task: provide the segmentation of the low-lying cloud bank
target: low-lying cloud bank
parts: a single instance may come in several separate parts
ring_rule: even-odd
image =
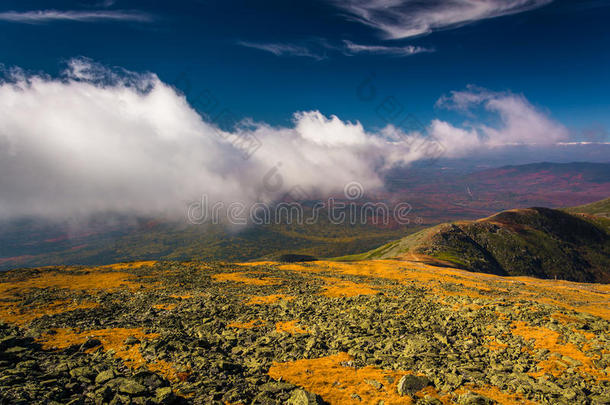
[[[499,116],[501,125],[493,127],[473,123],[460,128],[436,119],[428,126],[428,134],[405,133],[391,125],[375,133],[365,130],[361,124],[343,121],[335,116],[327,117],[317,111],[296,112],[291,127],[275,127],[259,122],[243,121],[229,132],[202,118],[175,88],[160,81],[156,75],[110,70],[85,60],[72,60],[61,77],[55,78],[11,70],[0,85],[0,219],[36,216],[51,219],[71,218],[109,212],[143,215],[164,215],[182,219],[188,203],[207,195],[210,201],[251,203],[278,199],[296,187],[305,195],[320,196],[340,192],[347,183],[358,182],[367,190],[382,187],[384,173],[392,167],[439,156],[460,157],[484,148],[497,147],[503,144],[556,142],[567,137],[567,131],[531,105],[521,96],[471,88],[440,99],[439,106],[466,109],[478,105]]]

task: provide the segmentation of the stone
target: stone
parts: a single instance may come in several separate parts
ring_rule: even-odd
[[[111,370],[106,370],[101,372],[97,375],[95,379],[95,383],[99,385],[104,383],[114,378],[114,372]]]
[[[130,336],[126,338],[124,342],[125,345],[130,345],[139,344],[140,342],[141,341],[137,338],[133,336]]]
[[[122,393],[127,394],[131,396],[137,396],[144,395],[147,391],[146,387],[139,383],[133,380],[126,379],[119,387],[119,391]]]
[[[457,398],[457,403],[461,405],[492,405],[496,402],[482,395],[470,392],[468,392],[461,395]]]
[[[162,388],[157,388],[155,392],[155,398],[159,404],[168,404],[173,402],[176,398],[171,388],[172,387],[160,387]]]
[[[292,392],[290,397],[286,403],[288,405],[320,405],[324,404],[321,398],[317,395],[306,391],[301,389],[297,389]]]
[[[418,376],[410,374],[407,374],[400,379],[397,385],[397,390],[400,395],[412,395],[424,388],[432,384],[430,380],[426,377],[422,376]]]

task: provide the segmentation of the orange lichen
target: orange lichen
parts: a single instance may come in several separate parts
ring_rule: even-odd
[[[276,325],[276,331],[282,333],[299,334],[308,333],[308,330],[299,326],[298,321],[294,320],[290,321],[284,322],[277,322]]]
[[[333,298],[342,297],[349,297],[361,295],[372,295],[378,293],[378,291],[368,286],[368,285],[330,277],[324,277],[322,278],[326,283],[322,295]]]
[[[264,323],[263,321],[259,319],[249,321],[245,322],[230,322],[230,323],[226,325],[229,327],[245,329],[249,329],[257,327]]]
[[[314,273],[333,272],[356,276],[380,278],[404,284],[411,284],[427,288],[434,296],[447,296],[454,295],[465,296],[475,299],[488,299],[492,297],[501,297],[516,302],[522,299],[558,306],[567,310],[583,312],[610,320],[610,285],[579,283],[556,280],[545,280],[528,277],[503,277],[489,274],[469,272],[464,270],[433,265],[415,256],[408,256],[403,260],[375,260],[356,262],[340,262],[322,261],[294,264],[277,264],[278,268],[289,271]]]
[[[568,358],[564,360],[571,361],[580,372],[588,374],[600,380],[608,380],[608,373],[599,369],[594,365],[593,360],[580,350],[572,343],[564,343],[561,339],[561,334],[557,332],[544,327],[536,327],[530,326],[520,320],[512,323],[512,333],[521,337],[526,340],[533,340],[535,348],[541,350],[547,349],[551,354],[548,359],[541,361],[538,365],[538,372],[528,373],[534,377],[538,377],[547,373],[557,376],[561,374],[569,365],[564,361],[563,357]],[[573,362],[574,359],[577,363]]]
[[[484,345],[493,351],[497,351],[508,347],[508,345],[502,342],[498,341],[496,337],[492,336],[486,336],[485,338],[489,340],[490,341]]]
[[[19,281],[0,283],[0,298],[10,298],[19,297],[25,290],[49,288],[55,288],[87,291],[104,290],[109,290],[121,288],[136,289],[142,286],[134,282],[132,275],[121,272],[85,272],[72,274],[53,272],[47,272],[38,276]]]
[[[189,299],[193,298],[193,296],[189,294],[181,295],[177,295],[173,294],[169,297],[176,299]]]
[[[561,313],[555,313],[551,315],[552,318],[560,322],[564,325],[578,321],[577,317]]]
[[[213,279],[218,282],[225,282],[229,281],[261,286],[273,285],[278,284],[280,280],[276,278],[260,278],[250,277],[247,275],[255,275],[258,273],[248,272],[236,272],[232,273],[220,273],[212,275]]]
[[[276,262],[266,261],[257,261],[253,262],[250,262],[236,263],[237,265],[244,266],[255,266],[268,265],[277,264]]]
[[[106,268],[110,268],[116,270],[132,269],[136,269],[147,266],[151,266],[155,265],[158,261],[135,261],[137,262],[117,263],[105,266],[101,266],[99,267]]]
[[[75,345],[81,345],[91,338],[95,338],[99,340],[104,351],[113,350],[115,357],[122,359],[125,365],[134,369],[145,367],[153,371],[158,372],[170,380],[174,380],[179,379],[179,375],[172,365],[162,360],[149,363],[144,359],[140,351],[140,343],[126,345],[125,340],[129,337],[134,337],[141,341],[144,340],[152,340],[161,336],[156,333],[146,333],[140,328],[133,328],[129,329],[123,328],[102,329],[79,332],[66,328],[59,328],[43,335],[38,340],[42,345],[44,350],[63,349]],[[87,349],[86,352],[90,353],[98,349],[99,346]]]
[[[177,304],[171,303],[162,303],[160,304],[156,304],[152,306],[154,309],[161,310],[172,310],[176,308]]]
[[[246,305],[261,305],[272,304],[277,302],[281,300],[292,300],[296,297],[289,296],[282,294],[271,294],[273,295],[259,296],[252,296],[246,303]]]
[[[125,340],[129,337],[134,337],[140,340],[148,340],[157,338],[161,335],[154,333],[146,333],[140,328],[131,328],[133,329],[119,328],[105,329],[76,332],[73,329],[62,328],[58,329],[54,329],[52,333],[45,334],[38,340],[42,343],[43,349],[66,348],[76,344],[82,344],[89,338],[95,338],[99,339],[105,351],[111,350],[115,350],[115,356],[124,360],[125,364],[133,368],[138,368],[146,363],[139,350],[139,344],[125,345]],[[91,348],[90,351],[96,350]]]
[[[0,319],[5,322],[23,326],[28,324],[35,319],[39,318],[46,315],[50,316],[80,309],[90,309],[100,307],[97,303],[85,301],[81,302],[77,302],[70,300],[60,300],[39,306],[35,305],[19,306],[12,302],[0,302]]]
[[[353,395],[359,396],[363,404],[376,404],[383,400],[386,405],[410,404],[414,402],[407,396],[400,396],[397,391],[396,385],[405,372],[385,370],[370,366],[359,368],[350,367],[345,363],[353,359],[346,352],[333,355],[315,359],[305,359],[282,363],[274,362],[268,373],[274,379],[281,379],[302,387],[309,391],[319,395],[331,405],[339,405],[355,402]],[[429,395],[435,396],[436,392],[430,387],[415,394],[419,396]]]
[[[167,379],[172,382],[176,382],[185,381],[191,373],[190,369],[189,371],[178,372],[172,364],[163,360],[159,360],[146,364],[146,367],[151,371],[163,375]]]

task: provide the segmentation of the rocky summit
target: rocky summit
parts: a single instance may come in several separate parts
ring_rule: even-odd
[[[4,404],[391,404],[543,404],[610,404],[610,285],[498,276],[435,266],[414,259],[410,261],[327,262],[281,263],[266,262],[235,264],[140,262],[98,267],[54,267],[4,272],[0,277],[0,402]]]

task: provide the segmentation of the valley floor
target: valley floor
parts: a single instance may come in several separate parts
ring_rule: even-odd
[[[144,262],[97,267],[53,267],[0,273],[0,403],[91,403],[302,404],[314,403],[347,404],[462,404],[521,403],[610,404],[610,285],[586,284],[528,278],[506,278],[434,266],[415,256],[408,261],[324,262],[285,264],[267,262],[235,264]]]

